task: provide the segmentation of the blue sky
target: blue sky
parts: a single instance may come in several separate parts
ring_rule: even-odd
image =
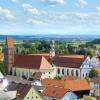
[[[4,34],[25,35],[44,34],[85,34],[99,34],[100,32],[100,0],[0,0],[0,34]]]

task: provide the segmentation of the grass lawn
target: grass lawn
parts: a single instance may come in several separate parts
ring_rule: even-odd
[[[100,44],[97,44],[95,45],[97,49],[100,49]]]

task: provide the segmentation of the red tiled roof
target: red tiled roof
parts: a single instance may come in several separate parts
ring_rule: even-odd
[[[100,77],[93,77],[90,81],[90,82],[99,83],[100,83]]]
[[[9,48],[13,48],[13,39],[11,38],[7,38],[6,41],[7,47]]]
[[[68,80],[64,82],[65,86],[64,84],[64,88],[69,89],[73,91],[77,91],[86,90],[90,90],[91,88],[87,81],[85,80]]]
[[[58,55],[54,57],[51,59],[50,58],[48,53],[44,54],[31,54],[34,55],[38,55],[43,56],[52,64],[54,64],[59,67],[68,67],[75,68],[79,68],[86,58],[84,55]]]
[[[59,80],[48,78],[47,78],[42,81],[42,85],[47,87],[48,86],[63,86],[62,82]]]
[[[68,80],[78,80],[79,78],[80,77],[72,76],[68,76],[66,75],[62,77],[61,80],[63,82],[64,82]]]
[[[25,68],[34,69],[52,69],[52,67],[50,63],[42,56],[36,55],[15,55],[14,66],[15,67]]]
[[[17,90],[17,99],[19,100],[23,100],[31,88],[31,85],[19,83],[12,82],[8,85],[7,90],[9,91],[13,91]]]
[[[59,67],[68,67],[75,68],[79,68],[86,58],[87,57],[85,57],[82,55],[78,56],[77,54],[76,56],[74,55],[72,56],[58,56],[53,58],[53,64],[54,64]]]
[[[66,89],[62,87],[57,86],[59,87],[55,86],[50,86],[46,88],[42,93],[42,95],[54,98],[62,98],[69,90]]]
[[[40,54],[29,54],[29,55],[42,56],[46,58],[49,62],[50,63],[52,63],[50,57],[49,58],[49,53],[42,53]]]

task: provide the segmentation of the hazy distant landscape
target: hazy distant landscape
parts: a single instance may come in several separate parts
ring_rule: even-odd
[[[15,40],[53,40],[51,39],[58,40],[64,40],[69,41],[76,40],[80,41],[79,40],[89,41],[100,38],[100,35],[94,35],[96,34],[92,35],[63,35],[59,34],[61,35],[52,34],[48,35],[49,34],[38,34],[34,35],[26,35],[28,36],[24,35],[0,35],[0,40],[3,40],[7,37],[11,37]]]

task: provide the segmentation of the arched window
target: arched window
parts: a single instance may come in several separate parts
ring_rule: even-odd
[[[62,69],[62,73],[64,76],[64,69]]]
[[[83,79],[84,77],[84,72],[83,74]]]
[[[16,75],[16,70],[15,68],[14,75],[15,77]]]
[[[58,74],[60,74],[60,69],[58,67]]]
[[[67,75],[69,75],[69,69],[67,69]]]
[[[78,74],[78,70],[76,70],[76,76],[80,75]]]
[[[72,70],[71,73],[72,77],[74,74],[74,70]]]
[[[22,76],[24,76],[24,72],[22,72]]]
[[[86,77],[88,77],[88,74],[86,72]]]

